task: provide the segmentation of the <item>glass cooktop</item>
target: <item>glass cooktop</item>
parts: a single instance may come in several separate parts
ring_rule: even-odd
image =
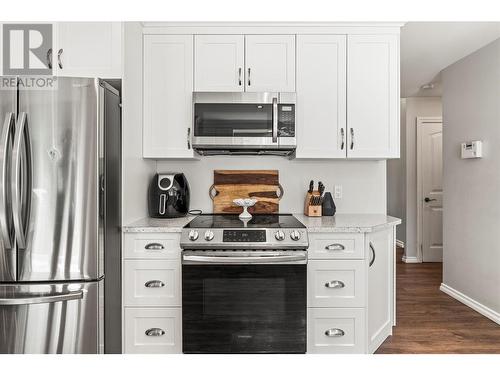
[[[203,214],[198,216],[185,226],[184,228],[255,228],[265,229],[268,228],[306,228],[303,224],[291,214],[256,214],[248,221],[243,221],[235,214]]]

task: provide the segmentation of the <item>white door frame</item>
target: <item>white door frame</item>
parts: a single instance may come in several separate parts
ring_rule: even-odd
[[[417,167],[417,235],[417,258],[419,263],[423,262],[423,229],[423,193],[422,182],[423,184],[422,175],[422,167],[421,156],[422,152],[421,148],[422,146],[420,137],[418,136],[419,132],[419,129],[427,124],[442,123],[442,117],[417,117],[416,121],[417,139],[417,153],[416,157]]]

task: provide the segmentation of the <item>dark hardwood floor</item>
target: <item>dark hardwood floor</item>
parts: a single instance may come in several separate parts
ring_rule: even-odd
[[[442,263],[405,264],[401,262],[402,250],[398,248],[397,279],[397,319],[392,336],[387,339],[376,352],[381,354],[400,353],[426,353],[500,353],[500,326],[440,291],[439,287],[442,280]]]

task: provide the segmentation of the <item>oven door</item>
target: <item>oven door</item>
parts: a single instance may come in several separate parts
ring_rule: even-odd
[[[288,262],[281,264],[255,264],[215,263],[197,264],[191,262],[182,266],[183,353],[306,353],[306,264],[295,264]]]

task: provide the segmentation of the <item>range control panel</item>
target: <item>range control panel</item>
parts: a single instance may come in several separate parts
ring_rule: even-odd
[[[223,230],[223,242],[266,242],[266,230]]]

